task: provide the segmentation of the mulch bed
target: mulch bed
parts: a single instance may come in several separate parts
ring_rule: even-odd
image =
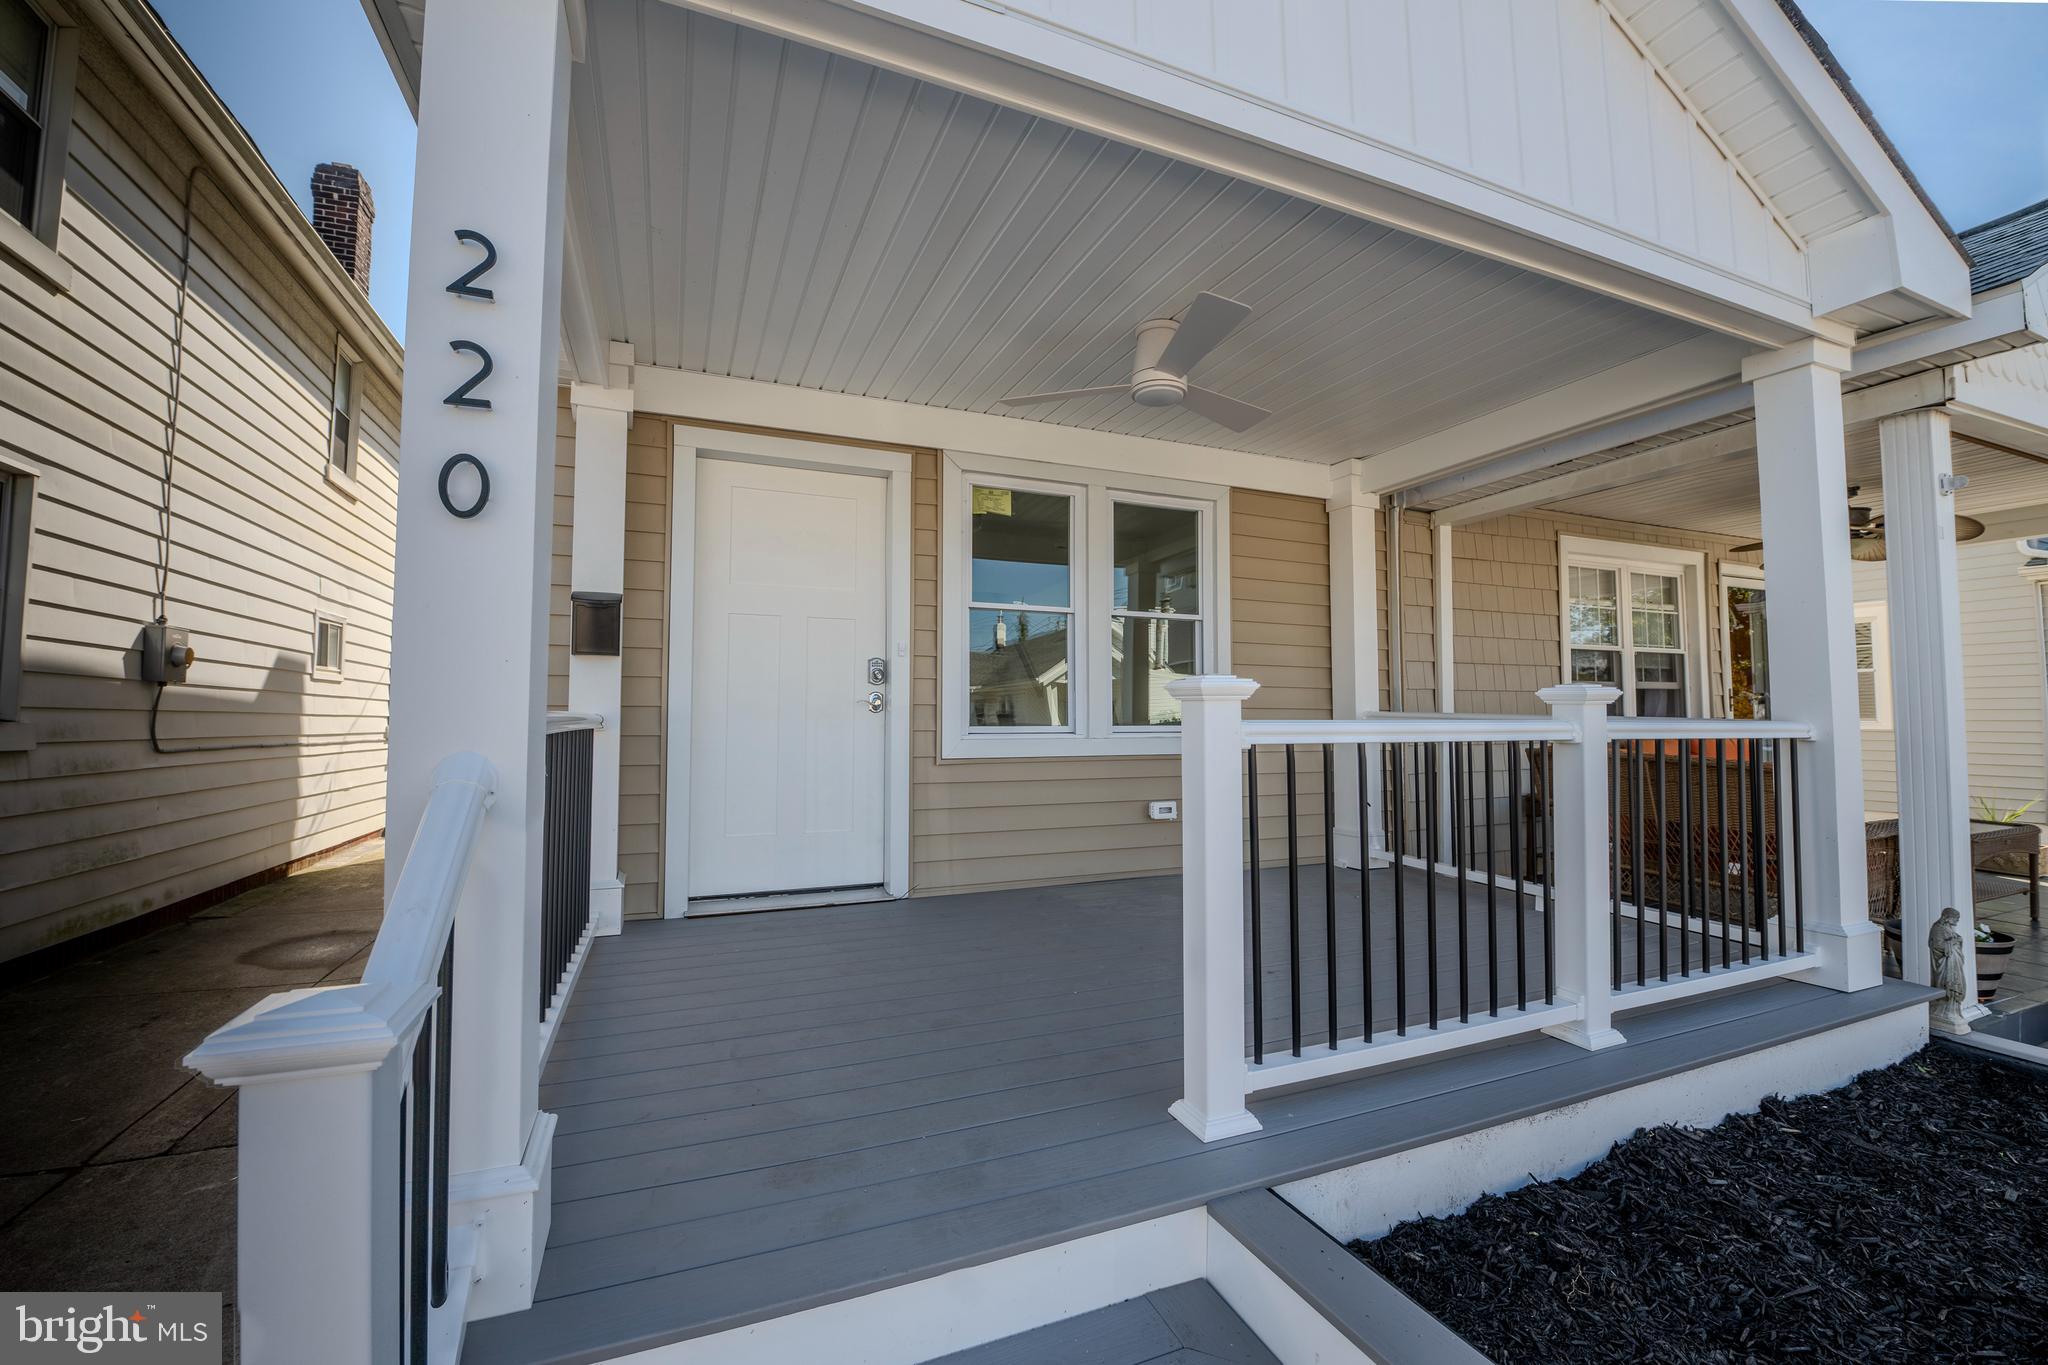
[[[1933,1047],[1833,1092],[1792,1101],[1775,1100],[1706,1131],[1667,1127],[1641,1131],[1574,1178],[1483,1198],[1460,1216],[1411,1222],[1349,1249],[1484,1353],[1498,1362],[1726,1362],[1802,1360],[1870,1363],[1982,1360],[2048,1361],[2048,1075]]]

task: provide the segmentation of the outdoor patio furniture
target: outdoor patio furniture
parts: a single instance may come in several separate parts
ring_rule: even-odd
[[[2009,823],[1971,820],[1971,860],[1974,867],[1998,856],[2019,855],[2028,858],[2028,888],[2030,919],[2038,923],[2040,911],[2040,863],[2044,826],[2030,823]],[[1881,921],[1896,916],[1900,895],[1899,818],[1885,817],[1866,820],[1866,839],[1871,919]],[[1981,877],[1973,882],[1975,899],[1985,899],[1989,888]]]

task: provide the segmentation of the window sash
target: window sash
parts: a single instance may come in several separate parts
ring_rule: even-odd
[[[1598,653],[1613,656],[1613,682],[1622,694],[1611,708],[1616,715],[1642,715],[1641,697],[1644,692],[1677,693],[1681,714],[1690,714],[1700,665],[1687,623],[1687,566],[1609,558],[1566,552],[1563,557],[1565,674],[1568,679],[1577,674],[1574,655]],[[1637,659],[1657,654],[1679,658],[1679,677],[1675,683],[1641,681]],[[1637,627],[1639,615],[1670,620],[1672,644],[1640,642]],[[1642,602],[1637,595],[1640,580],[1655,580],[1672,585],[1671,606]],[[1612,630],[1612,639],[1577,639],[1576,627],[1592,622]]]

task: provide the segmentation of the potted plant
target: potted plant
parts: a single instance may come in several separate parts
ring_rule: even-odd
[[[1992,929],[1981,921],[1975,924],[1975,958],[1979,1004],[1989,1003],[1996,994],[2008,960],[2016,945],[2016,936]],[[1901,921],[1895,918],[1883,921],[1885,953],[1893,964],[1902,964]]]

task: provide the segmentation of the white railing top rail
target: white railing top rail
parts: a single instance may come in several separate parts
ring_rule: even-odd
[[[273,994],[216,1030],[184,1060],[217,1083],[232,1084],[322,1070],[374,1066],[410,1035],[435,997],[440,959],[448,941],[458,896],[482,822],[496,790],[497,772],[481,756],[463,751],[437,765],[432,791],[359,984]]]
[[[1571,723],[1546,715],[1495,715],[1400,713],[1383,713],[1352,720],[1246,720],[1241,725],[1244,744],[1417,743],[1476,741],[1578,741],[1580,732]]]
[[[496,792],[497,776],[490,764],[476,753],[461,752],[444,759],[435,770],[430,796],[395,884],[362,977],[364,984],[416,987],[434,982],[451,931],[461,888],[482,823]]]
[[[1775,739],[1812,740],[1817,736],[1809,723],[1786,720],[1748,720],[1716,718],[1622,717],[1609,718],[1607,725],[1609,737],[1614,740],[1716,740]]]
[[[545,713],[545,731],[550,734],[564,731],[584,729],[601,730],[606,727],[602,714],[552,710]]]

